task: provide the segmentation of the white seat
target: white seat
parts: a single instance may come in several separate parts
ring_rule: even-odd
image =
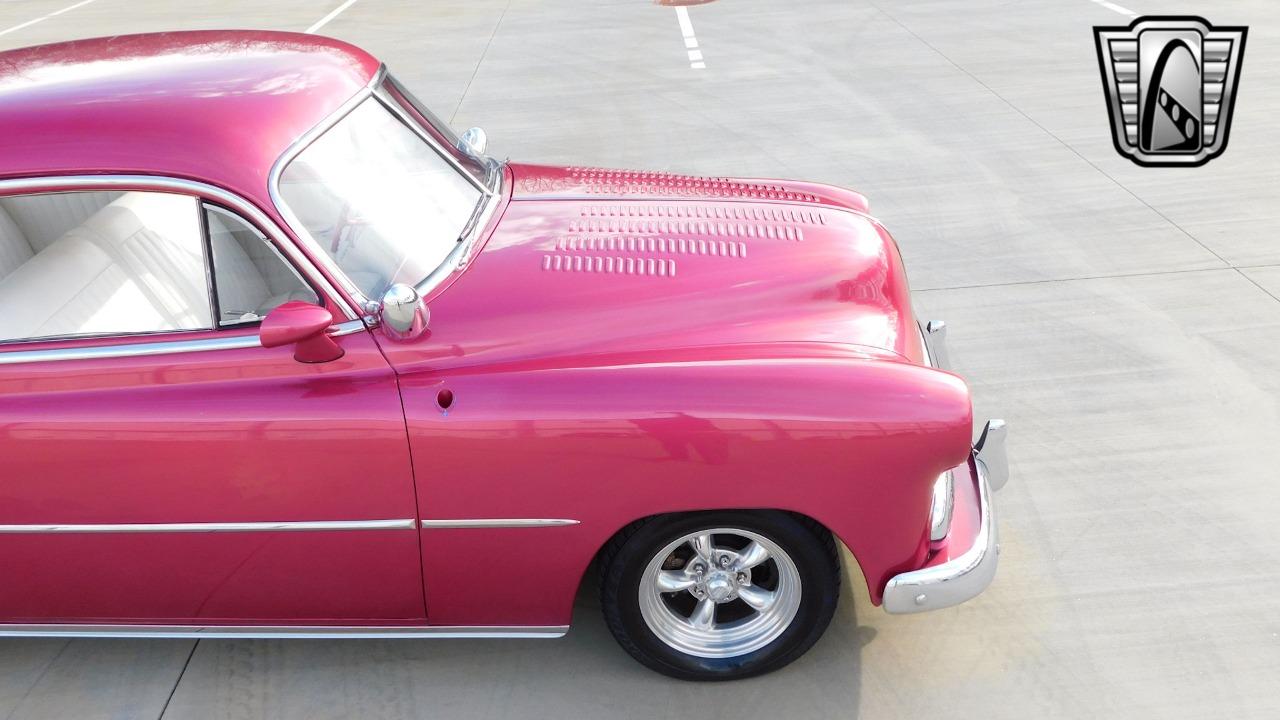
[[[0,280],[31,259],[34,254],[31,246],[24,233],[5,210],[0,205]]]
[[[212,327],[196,199],[158,193],[131,192],[110,203],[0,280],[0,340],[96,334],[115,334],[208,328]]]
[[[34,253],[39,253],[72,229],[80,225],[104,207],[120,197],[123,193],[116,191],[76,191],[71,192],[25,195],[0,198],[0,210],[4,210],[24,235],[27,243]]]
[[[299,280],[288,265],[277,256],[268,241],[238,219],[229,219],[218,211],[210,211],[206,213],[216,275],[216,287],[222,322],[251,321],[262,317],[279,305],[292,299],[315,303],[315,294]]]
[[[223,321],[235,320],[247,314],[255,314],[270,295],[267,284],[260,271],[236,237],[219,212],[210,212],[206,214],[212,249],[217,269],[217,293]]]

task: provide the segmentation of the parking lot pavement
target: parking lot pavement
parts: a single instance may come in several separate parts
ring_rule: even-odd
[[[857,188],[896,236],[910,269],[919,314],[950,321],[953,364],[975,389],[978,415],[1008,419],[1013,480],[997,498],[1003,546],[1000,571],[990,591],[964,606],[918,616],[889,616],[870,605],[854,565],[833,627],[812,652],[789,668],[761,679],[717,685],[679,683],[651,674],[615,647],[586,588],[564,641],[191,641],[0,640],[0,717],[320,718],[325,717],[915,718],[926,717],[1276,717],[1280,664],[1280,569],[1269,554],[1280,538],[1280,352],[1280,139],[1272,118],[1280,108],[1280,7],[1267,0],[1216,3],[1066,0],[866,0],[789,3],[725,0],[688,9],[706,68],[692,68],[674,10],[644,0],[433,2],[357,0],[320,30],[372,49],[410,87],[457,126],[483,124],[496,151],[524,160],[730,175],[812,179]],[[1141,169],[1116,155],[1108,134],[1090,27],[1129,22],[1115,6],[1146,14],[1205,13],[1213,23],[1251,25],[1229,150],[1200,169]],[[193,27],[309,28],[342,2],[94,1],[13,31],[7,29],[75,4],[66,0],[0,1],[0,49],[82,36]]]

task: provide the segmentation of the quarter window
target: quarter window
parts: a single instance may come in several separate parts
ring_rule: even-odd
[[[265,237],[238,216],[215,206],[205,205],[204,217],[209,236],[220,327],[259,321],[271,310],[285,302],[296,300],[318,304],[318,296],[280,255]]]

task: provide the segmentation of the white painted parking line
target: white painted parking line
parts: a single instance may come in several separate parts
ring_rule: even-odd
[[[675,8],[687,51],[691,69],[704,69],[706,66],[701,52],[698,48],[698,44],[690,18],[686,7],[680,6]]]
[[[345,2],[322,18],[306,30],[305,33],[310,34],[314,34],[324,26],[358,1],[356,0],[347,0]]]
[[[82,1],[69,6],[6,29],[0,31],[0,37],[33,25],[56,16],[60,15],[91,3],[96,0],[80,0]]]
[[[1137,17],[1137,13],[1106,0],[1090,0],[1094,3],[1113,11],[1127,16],[1132,18]]]

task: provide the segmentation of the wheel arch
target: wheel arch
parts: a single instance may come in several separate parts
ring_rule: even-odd
[[[575,597],[583,592],[585,586],[590,582],[597,594],[606,563],[623,543],[640,528],[652,522],[660,522],[664,519],[719,512],[762,513],[782,513],[797,520],[809,528],[826,547],[838,573],[842,566],[840,548],[844,547],[861,575],[862,569],[857,557],[839,537],[823,523],[806,513],[778,508],[751,508],[717,507],[709,508],[653,513],[633,520],[618,528],[599,545],[580,574]]]

